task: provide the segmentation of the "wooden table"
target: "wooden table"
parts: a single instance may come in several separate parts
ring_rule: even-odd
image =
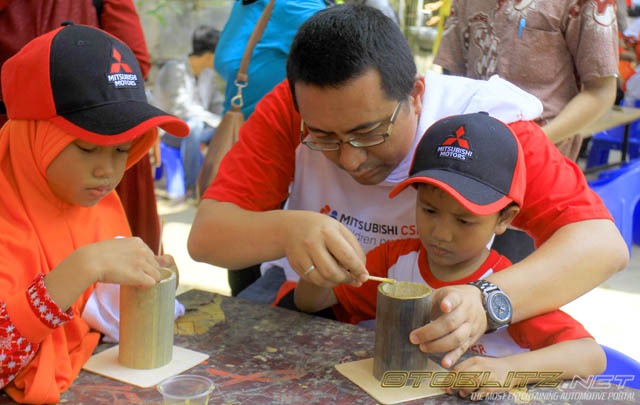
[[[176,323],[178,330],[175,340],[176,345],[207,353],[211,356],[208,360],[185,372],[210,377],[216,385],[209,404],[376,404],[372,398],[335,369],[335,364],[373,357],[374,336],[372,330],[278,308],[255,304],[243,300],[200,291],[192,290],[181,295],[179,299],[187,309],[187,314]],[[161,404],[162,398],[155,388],[142,389],[88,372],[82,371],[76,381],[62,396],[61,404]],[[610,395],[625,399],[626,405],[640,400],[640,391],[621,387],[612,387],[604,390],[591,390],[587,393],[603,392],[606,404],[616,403]],[[528,395],[547,395],[546,400],[532,403],[568,403],[565,399],[573,390],[563,390],[529,388]],[[448,404],[470,403],[455,397],[443,395],[423,400],[410,403]],[[0,404],[12,403],[8,397],[1,394]],[[515,403],[512,398],[494,403]],[[562,399],[556,402],[547,399],[556,397]],[[102,344],[98,350],[110,347]]]
[[[624,133],[621,148],[621,157],[620,162],[590,168],[584,171],[586,174],[615,166],[618,166],[627,161],[630,130],[631,123],[640,119],[640,108],[614,106],[611,110],[594,122],[585,127],[581,132],[586,139],[599,132],[624,125]]]

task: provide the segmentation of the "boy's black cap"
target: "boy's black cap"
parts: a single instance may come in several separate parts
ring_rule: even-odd
[[[469,211],[477,215],[488,215],[497,212],[513,201],[521,207],[523,201],[526,187],[526,172],[523,153],[520,143],[508,126],[484,112],[446,117],[436,122],[427,130],[416,148],[408,179],[399,184],[388,195],[394,197],[409,185],[417,183],[429,183],[445,190]]]
[[[183,121],[147,103],[143,78],[138,64],[131,50],[123,43],[106,32],[92,27],[69,24],[34,39],[3,64],[2,71],[2,91],[9,119],[47,120],[74,136],[92,143],[102,145],[114,145],[130,141],[157,126],[174,135],[182,137],[188,135],[190,129]]]

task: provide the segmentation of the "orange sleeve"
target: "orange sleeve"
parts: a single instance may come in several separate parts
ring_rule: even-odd
[[[73,318],[73,316],[62,311],[48,295],[44,286],[44,275],[40,273],[26,291],[21,291],[8,297],[5,303],[7,313],[13,324],[19,333],[30,342],[35,343],[39,343],[51,334],[52,330],[67,321]]]

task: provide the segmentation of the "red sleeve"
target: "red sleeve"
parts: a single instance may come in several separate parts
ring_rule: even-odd
[[[525,154],[527,177],[526,195],[520,213],[513,222],[514,226],[524,230],[534,238],[536,246],[540,246],[557,230],[563,226],[575,222],[592,219],[612,219],[610,214],[597,194],[590,189],[582,171],[575,163],[562,156],[555,145],[551,143],[538,125],[529,121],[519,121],[509,125],[520,141]]]
[[[239,139],[222,160],[218,174],[202,197],[233,203],[245,209],[256,211],[264,211],[279,208],[288,195],[288,189],[294,175],[296,147],[300,144],[299,135],[300,118],[294,107],[287,80],[277,86],[258,103],[255,110],[240,129]]]
[[[524,320],[510,325],[507,330],[516,343],[520,346],[531,350],[535,350],[565,341],[592,337],[580,323],[569,315],[560,310],[556,310],[549,313]]]
[[[44,275],[40,274],[30,285],[26,292],[22,292],[11,298],[6,302],[0,303],[0,388],[6,385],[15,378],[19,371],[27,365],[34,357],[39,347],[39,342],[49,334],[51,330],[60,326],[72,318],[71,312],[65,313],[53,302],[47,293],[44,283]],[[35,327],[26,329],[28,322],[27,317],[38,323]],[[10,301],[12,309],[7,309]],[[27,313],[21,313],[21,309]]]
[[[134,4],[132,0],[102,0],[102,12],[100,16],[100,27],[105,31],[115,36],[124,42],[133,52],[140,66],[143,77],[147,78],[151,65],[150,59],[140,19]]]

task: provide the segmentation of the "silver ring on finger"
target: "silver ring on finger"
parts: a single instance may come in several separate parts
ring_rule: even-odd
[[[304,276],[306,277],[307,276],[316,269],[315,265],[313,264],[311,264],[305,271],[303,275]]]

